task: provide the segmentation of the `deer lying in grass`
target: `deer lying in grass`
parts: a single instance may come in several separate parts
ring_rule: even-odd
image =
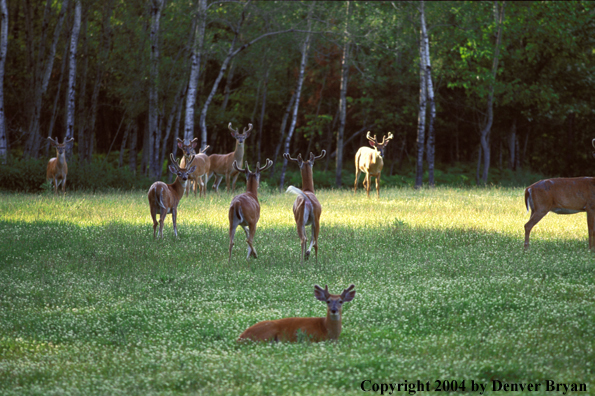
[[[314,286],[314,294],[317,299],[327,304],[327,313],[326,317],[306,318],[287,318],[275,320],[264,321],[257,323],[246,330],[240,335],[237,341],[249,340],[258,341],[283,341],[296,342],[300,332],[313,342],[332,340],[338,340],[342,329],[342,304],[352,300],[356,294],[353,283],[339,295],[330,294],[326,285],[324,289],[317,285]]]
[[[317,261],[318,245],[318,239],[320,228],[320,219],[322,208],[315,195],[312,170],[315,161],[324,157],[327,151],[322,150],[321,154],[315,157],[311,152],[309,161],[304,161],[299,153],[297,159],[291,158],[288,153],[284,153],[284,158],[297,163],[300,168],[302,179],[302,190],[290,185],[286,191],[298,195],[293,206],[293,211],[299,238],[301,242],[301,254],[300,258],[302,263],[310,257],[312,247],[314,247]],[[311,238],[309,248],[306,250],[307,239],[305,226],[311,225]]]
[[[595,250],[595,177],[578,177],[576,178],[558,178],[541,180],[531,185],[525,189],[525,203],[527,210],[531,209],[531,215],[529,220],[525,225],[525,239],[524,246],[526,250],[529,246],[529,239],[532,228],[550,211],[559,214],[573,214],[586,211],[587,215],[589,246],[590,250]],[[595,138],[591,143],[595,148]]]
[[[355,158],[355,165],[356,171],[354,187],[354,195],[357,189],[357,185],[360,171],[365,173],[363,184],[366,190],[368,198],[369,198],[371,183],[371,177],[376,177],[376,182],[377,196],[379,199],[379,182],[383,165],[384,151],[389,142],[393,137],[392,133],[388,132],[388,137],[384,135],[382,143],[378,143],[376,139],[376,135],[372,138],[368,130],[366,137],[373,148],[361,147],[357,152]]]
[[[47,137],[51,145],[56,148],[56,157],[50,159],[47,166],[46,179],[53,182],[55,190],[55,194],[58,194],[58,186],[62,183],[62,191],[65,195],[65,188],[68,170],[65,154],[67,147],[67,145],[74,141],[74,137],[66,141],[66,137],[61,145],[56,138],[56,141],[50,137]]]
[[[261,172],[265,171],[273,165],[273,161],[267,158],[265,167],[260,168],[260,164],[257,163],[255,172],[250,172],[246,161],[245,169],[240,169],[235,161],[231,164],[237,172],[246,174],[247,183],[246,192],[234,197],[231,202],[228,215],[230,226],[229,235],[230,239],[229,252],[229,261],[231,261],[232,250],[234,243],[235,232],[238,225],[243,228],[247,237],[248,249],[247,260],[251,257],[257,258],[257,253],[253,245],[256,228],[260,215],[260,206],[257,195],[260,177]]]
[[[235,186],[239,173],[234,169],[232,165],[234,161],[241,165],[243,160],[244,150],[244,141],[250,136],[250,132],[253,128],[253,124],[247,124],[250,126],[246,129],[245,127],[242,134],[232,128],[230,122],[227,127],[231,132],[232,137],[236,140],[236,146],[234,152],[226,154],[213,154],[209,156],[210,163],[210,167],[206,182],[215,174],[216,179],[213,184],[213,188],[218,193],[218,188],[224,175],[225,176],[227,188],[227,191],[235,191]],[[233,186],[232,188],[230,181],[233,177]]]
[[[159,238],[163,237],[162,231],[164,225],[164,221],[168,213],[172,214],[173,227],[175,236],[177,237],[177,207],[182,197],[190,174],[194,172],[196,167],[192,166],[188,169],[180,167],[172,154],[170,156],[172,163],[168,168],[170,172],[176,175],[175,183],[169,184],[159,181],[152,184],[149,190],[148,195],[151,216],[153,220],[154,238],[156,237],[156,231],[158,223],[156,219],[156,214],[160,212],[159,227]]]
[[[192,165],[196,166],[196,170],[189,176],[191,183],[187,183],[185,191],[188,197],[192,183],[195,198],[197,194],[197,185],[199,190],[199,196],[206,196],[206,183],[202,177],[206,178],[209,172],[210,162],[209,157],[205,154],[204,154],[209,147],[208,145],[203,149],[200,150],[199,154],[196,154],[195,149],[198,143],[198,137],[189,142],[178,138],[178,146],[183,152],[183,156],[180,163],[180,167],[185,168]],[[192,161],[191,158],[195,158]]]

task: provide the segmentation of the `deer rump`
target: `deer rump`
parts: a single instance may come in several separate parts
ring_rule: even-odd
[[[527,211],[531,210],[532,212],[539,211],[552,212],[558,214],[574,214],[587,211],[587,205],[595,196],[595,178],[589,177],[580,177],[576,178],[562,178],[542,180],[533,184],[525,189],[525,203]]]
[[[290,185],[286,191],[294,194],[298,196],[294,203],[293,210],[295,214],[299,213],[298,208],[303,205],[305,206],[304,210],[303,217],[304,226],[312,225],[315,219],[314,208],[317,207],[321,207],[320,203],[319,203],[314,194],[305,192],[298,188]],[[298,220],[296,217],[296,221]]]

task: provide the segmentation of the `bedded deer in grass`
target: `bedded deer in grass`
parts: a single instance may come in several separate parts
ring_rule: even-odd
[[[355,158],[355,165],[356,171],[354,187],[354,195],[357,189],[357,185],[360,171],[365,173],[363,185],[366,190],[369,199],[369,195],[371,186],[371,177],[376,177],[376,182],[377,196],[379,199],[379,182],[383,165],[384,151],[390,140],[393,140],[393,134],[389,132],[388,137],[384,135],[382,143],[378,143],[376,139],[376,135],[372,138],[368,130],[366,137],[373,148],[361,147],[357,152]]]
[[[317,261],[318,245],[318,239],[320,228],[320,219],[322,208],[320,203],[315,196],[312,169],[315,161],[324,157],[327,151],[323,150],[318,157],[311,153],[309,161],[304,161],[299,153],[297,159],[291,158],[288,153],[284,153],[284,158],[297,163],[300,168],[302,179],[302,190],[290,185],[286,191],[298,195],[293,206],[293,211],[299,238],[301,242],[301,254],[300,258],[302,262],[310,256],[312,247],[314,247]],[[307,240],[306,227],[311,224],[311,238],[309,247],[306,251]]]
[[[234,152],[226,154],[212,154],[209,156],[210,164],[210,168],[205,184],[214,174],[216,178],[212,186],[218,194],[219,185],[223,177],[226,179],[227,191],[235,191],[236,180],[240,174],[232,166],[234,161],[241,165],[244,153],[244,142],[250,135],[250,133],[253,128],[253,124],[248,124],[248,128],[244,128],[244,132],[240,134],[237,129],[233,129],[230,122],[227,127],[231,132],[232,137],[236,140],[236,146]],[[233,177],[233,188],[230,182]]]
[[[257,253],[253,245],[256,228],[260,215],[260,206],[257,195],[260,177],[261,172],[265,171],[273,165],[273,161],[267,158],[265,166],[261,168],[259,163],[257,163],[255,172],[250,172],[247,162],[244,169],[239,168],[236,161],[233,161],[232,165],[235,170],[246,175],[246,192],[234,197],[231,202],[228,215],[230,226],[229,235],[230,239],[229,252],[229,261],[231,261],[232,250],[234,243],[235,232],[238,225],[243,228],[247,237],[248,249],[247,260],[251,257],[257,258]]]
[[[58,194],[58,186],[62,183],[62,191],[65,195],[65,188],[68,170],[65,154],[68,145],[74,141],[74,138],[64,139],[63,143],[58,143],[58,139],[53,139],[49,136],[48,139],[51,145],[56,148],[56,157],[50,159],[47,166],[46,178],[49,182],[53,182],[55,190],[55,194]]]
[[[294,342],[298,341],[298,334],[301,333],[308,339],[313,342],[332,340],[338,340],[342,329],[342,305],[346,302],[353,300],[355,296],[355,287],[352,283],[348,288],[343,291],[340,295],[330,294],[326,285],[324,289],[317,285],[314,286],[314,294],[317,299],[327,304],[327,313],[326,317],[295,318],[287,318],[275,320],[262,321],[250,327],[241,334],[237,341],[249,340],[256,341],[285,341]]]
[[[164,221],[168,213],[172,214],[173,227],[175,236],[177,237],[177,207],[184,193],[184,190],[188,181],[189,175],[195,171],[195,165],[188,168],[181,168],[172,154],[169,155],[172,163],[168,168],[170,172],[176,175],[175,183],[169,184],[159,181],[152,184],[149,190],[148,195],[151,216],[153,221],[154,239],[156,236],[157,225],[159,224],[159,238],[163,237],[162,231],[164,225]],[[156,213],[160,214],[159,223],[156,221]]]
[[[195,149],[198,143],[198,138],[193,139],[192,141],[184,140],[178,138],[178,147],[182,150],[183,156],[180,163],[180,167],[185,168],[188,166],[196,166],[195,171],[188,177],[191,183],[187,183],[185,191],[187,198],[192,184],[195,197],[197,196],[197,186],[199,191],[199,196],[206,196],[206,181],[203,180],[208,176],[210,165],[210,161],[208,156],[204,154],[209,147],[208,145],[197,154],[196,153]]]

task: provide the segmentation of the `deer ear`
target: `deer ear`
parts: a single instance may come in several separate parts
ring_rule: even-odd
[[[173,165],[169,165],[168,168],[171,173],[176,174],[177,174],[177,170],[176,169]]]
[[[369,144],[373,147],[375,147],[375,143],[373,141],[369,141]]]
[[[321,286],[315,285],[314,287],[315,289],[314,294],[317,299],[321,301],[326,302],[327,300],[326,293],[325,295],[325,290],[320,287]]]
[[[192,166],[187,172],[189,173],[193,173],[196,169],[196,166]]]
[[[183,146],[182,142],[178,142],[178,148],[182,149],[183,147]]]
[[[193,141],[192,144],[192,148],[196,148],[196,147],[198,143],[197,141]]]
[[[352,301],[355,296],[356,292],[357,291],[353,290],[355,286],[353,284],[348,287],[348,288],[344,290],[341,296],[345,302]]]

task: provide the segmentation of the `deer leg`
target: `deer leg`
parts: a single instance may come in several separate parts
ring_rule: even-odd
[[[588,227],[589,245],[589,249],[593,251],[595,251],[595,229],[594,231],[595,223],[595,208],[587,207],[587,219]]]
[[[256,225],[253,226],[255,227],[249,227],[243,226],[244,230],[246,233],[247,238],[247,242],[249,246],[248,250],[247,259],[249,259],[251,255],[252,256],[256,259],[257,258],[257,254],[255,249],[253,245],[253,239],[255,235],[256,229]]]
[[[219,186],[221,182],[223,177],[219,175],[216,175],[216,179],[214,183],[213,184],[213,189],[215,189],[218,194],[219,192]]]
[[[359,176],[360,172],[359,168],[356,166],[355,182],[354,185],[354,194],[356,193],[358,181]]]
[[[58,185],[56,177],[54,177],[53,181],[54,181],[55,193],[57,196],[58,192]]]
[[[156,232],[158,224],[156,217],[157,212],[156,207],[152,206],[151,206],[150,210],[152,219],[153,220],[154,238],[155,240],[156,236]]]
[[[376,181],[377,197],[378,199],[379,197],[379,186],[380,174],[379,172],[376,176],[375,181]]]
[[[172,208],[171,214],[172,212],[172,217],[174,233],[176,237],[178,236],[177,229],[177,208]]]
[[[62,191],[64,195],[65,193],[66,179],[66,175],[65,175],[62,181]]]
[[[237,225],[235,217],[233,221],[230,225],[229,238],[230,236],[229,255],[229,261],[231,261],[232,250],[234,243],[234,239]]]
[[[314,246],[315,251],[316,261],[317,263],[318,249],[318,242],[317,244],[320,228],[319,217],[312,225],[312,230]]]
[[[164,223],[167,213],[167,209],[163,208],[160,208],[160,216],[159,223],[160,227],[159,228],[159,238],[163,238],[163,231]]]
[[[366,172],[365,180],[364,181],[367,194],[368,199],[369,198],[371,179],[370,173]]]
[[[238,178],[239,174],[239,172],[237,173],[233,176],[232,189],[232,191],[235,192],[236,182]]]
[[[531,216],[529,220],[525,225],[525,241],[524,245],[525,249],[528,249],[529,245],[529,241],[530,235],[532,228],[549,212],[547,211],[540,210],[538,211],[532,211]]]

